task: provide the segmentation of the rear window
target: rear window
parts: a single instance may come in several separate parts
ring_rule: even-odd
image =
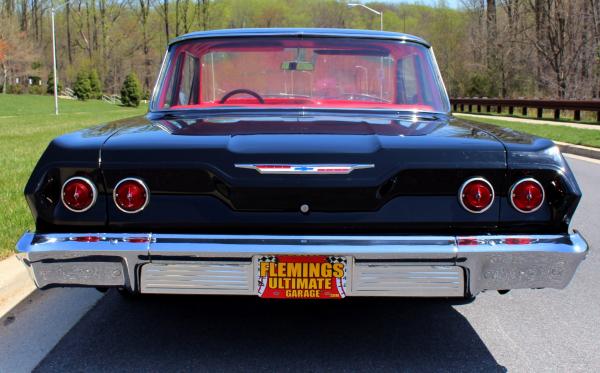
[[[171,47],[153,105],[154,109],[181,109],[229,106],[258,107],[353,107],[444,112],[448,111],[447,98],[429,49],[419,44],[393,41],[353,39],[307,38],[243,38],[239,39],[199,39],[182,42]]]

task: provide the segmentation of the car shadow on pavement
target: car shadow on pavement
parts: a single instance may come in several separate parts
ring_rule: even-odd
[[[72,328],[37,367],[36,371],[311,371],[472,371],[507,371],[494,358],[466,319],[445,300],[385,299],[347,299],[343,301],[278,301],[244,297],[188,296],[150,296],[132,300],[122,299],[116,291],[111,291]]]

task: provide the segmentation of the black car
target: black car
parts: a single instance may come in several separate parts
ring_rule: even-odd
[[[565,288],[588,251],[587,243],[568,227],[582,194],[571,171],[553,142],[497,127],[456,119],[451,115],[449,102],[430,44],[416,36],[387,32],[328,29],[241,29],[191,33],[171,41],[146,116],[119,121],[61,136],[53,140],[37,165],[24,191],[36,223],[36,233],[24,233],[17,246],[38,287],[67,286],[115,287],[133,293],[240,294],[280,298],[341,298],[348,296],[472,297],[482,291],[524,288]]]

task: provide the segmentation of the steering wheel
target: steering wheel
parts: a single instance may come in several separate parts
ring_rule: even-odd
[[[251,90],[247,89],[236,89],[226,93],[218,103],[223,104],[231,97],[238,94],[247,94],[257,99],[260,104],[264,104],[264,99],[257,93]]]

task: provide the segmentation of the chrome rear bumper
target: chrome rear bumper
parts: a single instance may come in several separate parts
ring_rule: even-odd
[[[120,287],[144,293],[209,294],[256,294],[256,257],[266,255],[335,255],[349,258],[348,274],[349,280],[347,296],[392,296],[459,297],[475,295],[484,290],[504,290],[522,288],[564,288],[570,281],[577,267],[587,254],[588,245],[578,233],[561,235],[456,237],[452,236],[320,236],[137,234],[98,233],[90,234],[41,234],[25,233],[17,244],[20,259],[27,265],[37,286],[43,288],[54,286],[73,286]]]

